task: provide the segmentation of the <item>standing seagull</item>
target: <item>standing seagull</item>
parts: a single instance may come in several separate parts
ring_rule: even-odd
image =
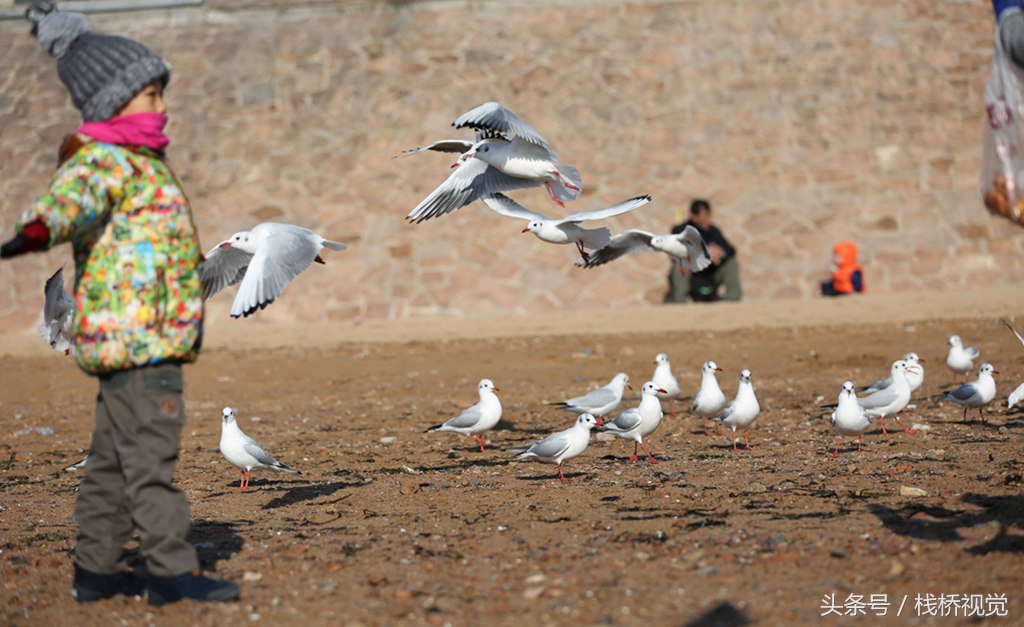
[[[952,391],[945,393],[944,398],[964,407],[962,420],[967,423],[967,412],[969,408],[978,408],[982,421],[985,422],[984,407],[996,397],[996,386],[993,375],[998,373],[990,363],[984,363],[980,368],[977,380],[964,384]]]
[[[56,350],[61,351],[68,355],[73,352],[73,326],[76,309],[76,302],[69,297],[64,288],[63,267],[55,272],[45,283],[44,291],[43,323],[39,328],[40,335]]]
[[[589,413],[597,417],[602,417],[615,409],[620,404],[625,388],[632,389],[629,384],[629,376],[624,373],[618,373],[607,385],[581,396],[548,404],[580,414]]]
[[[630,230],[613,237],[607,245],[592,254],[583,267],[590,268],[604,264],[630,253],[660,251],[665,253],[678,264],[680,273],[685,274],[685,268],[688,264],[691,273],[699,272],[710,266],[712,262],[707,246],[696,229],[691,224],[678,234],[665,234],[659,235],[641,230]]]
[[[637,407],[626,410],[612,421],[600,425],[607,431],[621,438],[634,440],[634,451],[630,459],[634,463],[638,461],[637,452],[637,446],[641,447],[651,463],[657,463],[657,461],[646,448],[643,442],[643,437],[650,435],[659,426],[663,416],[658,393],[666,393],[652,381],[648,381],[643,385],[641,402]]]
[[[580,226],[581,222],[606,218],[621,214],[633,210],[650,202],[651,197],[647,195],[637,196],[600,210],[576,213],[559,219],[550,219],[542,214],[531,211],[501,193],[483,196],[484,203],[495,212],[510,217],[527,220],[528,224],[521,233],[532,233],[542,241],[555,244],[575,244],[581,256],[582,262],[586,263],[590,257],[586,249],[596,250],[608,244],[612,234],[608,228],[586,229]]]
[[[425,432],[445,431],[458,433],[475,440],[479,445],[481,453],[485,451],[485,441],[478,435],[491,429],[500,421],[502,414],[502,407],[499,399],[495,392],[500,391],[490,379],[482,379],[478,384],[479,401],[474,405],[465,409],[457,416],[441,424],[428,428]]]
[[[456,119],[452,124],[457,128],[469,127],[489,135],[473,144],[453,165],[456,169],[445,181],[407,215],[406,220],[417,223],[455,211],[486,195],[545,185],[552,199],[559,205],[578,197],[582,190],[582,181],[576,168],[558,164],[558,158],[546,140],[531,126],[516,115],[495,102],[490,102],[475,108]]]
[[[957,376],[961,374],[966,374],[974,369],[973,360],[979,357],[980,351],[974,346],[964,347],[961,338],[957,335],[952,335],[948,340],[950,347],[946,361],[948,368],[953,372],[954,382],[956,382]]]
[[[831,415],[831,422],[837,434],[836,447],[833,456],[838,456],[842,436],[858,435],[858,447],[856,451],[860,452],[863,434],[870,425],[870,420],[865,410],[859,403],[854,391],[854,384],[850,381],[845,381],[838,398],[838,405]]]
[[[677,397],[680,393],[680,387],[677,379],[672,372],[668,355],[665,353],[659,353],[656,357],[654,362],[656,368],[651,379],[657,387],[665,392],[658,391],[657,395],[659,398],[671,400]]]
[[[566,461],[582,454],[589,444],[590,432],[597,424],[596,420],[592,414],[584,413],[578,417],[573,427],[556,433],[546,438],[523,447],[511,448],[510,452],[520,453],[515,459],[522,459],[535,458],[543,462],[557,464],[559,481],[566,481],[562,471],[562,464]]]
[[[910,388],[911,393],[917,391],[923,383],[924,375],[923,359],[913,352],[909,352],[902,358],[908,365],[915,367],[912,369],[908,369],[905,374]],[[860,390],[861,393],[872,393],[890,387],[892,383],[892,377],[891,376],[878,380]]]
[[[339,251],[347,249],[344,244],[327,240],[308,229],[293,225],[267,222],[258,225],[250,231],[238,232],[208,252],[202,267],[203,296],[208,299],[225,287],[241,282],[230,312],[231,317],[248,316],[272,303],[291,281],[314,262],[324,264],[319,254],[324,247]]]
[[[750,449],[747,429],[756,419],[761,411],[751,381],[751,372],[746,369],[742,369],[736,397],[726,405],[721,414],[715,420],[728,427],[732,427],[734,452],[737,451],[738,436],[736,434],[738,427],[744,428],[743,435],[746,448]]]
[[[911,393],[907,374],[908,370],[917,368],[900,359],[892,364],[890,374],[893,383],[888,387],[873,393],[868,396],[858,399],[858,403],[865,409],[869,417],[879,417],[883,434],[889,434],[884,426],[884,417],[892,415],[899,426],[903,428],[905,432],[913,434],[916,430],[908,428],[900,422],[898,415],[909,403]]]
[[[241,469],[242,474],[240,489],[244,491],[250,486],[252,468],[268,468],[294,474],[302,474],[296,470],[283,465],[270,455],[254,440],[243,432],[237,424],[235,408],[225,407],[222,412],[222,431],[219,447],[222,454],[229,463]]]
[[[728,402],[717,381],[716,373],[722,371],[714,361],[705,361],[702,366],[701,384],[692,404],[692,410],[704,418],[704,426],[705,436],[707,433],[707,421],[721,413]],[[719,425],[716,421],[715,426],[717,435],[722,435]]]

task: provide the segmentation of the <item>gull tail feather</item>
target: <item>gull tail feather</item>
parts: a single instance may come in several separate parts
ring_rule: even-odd
[[[322,244],[323,246],[334,250],[341,251],[348,249],[345,244],[328,240],[324,240]]]
[[[611,230],[605,227],[584,230],[580,240],[587,249],[596,250],[604,247],[610,242],[611,236]]]

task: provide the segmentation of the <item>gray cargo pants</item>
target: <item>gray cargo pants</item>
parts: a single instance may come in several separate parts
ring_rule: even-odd
[[[124,569],[124,545],[135,526],[139,529],[142,555],[151,574],[161,577],[176,576],[199,568],[195,548],[187,542],[190,520],[187,501],[184,495],[172,482],[185,415],[182,401],[183,381],[180,364],[164,364],[118,372],[100,377],[100,392],[97,399],[95,428],[75,511],[79,526],[76,550],[78,565],[97,574],[111,574]]]

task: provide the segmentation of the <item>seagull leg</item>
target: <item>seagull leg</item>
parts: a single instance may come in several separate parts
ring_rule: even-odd
[[[863,436],[861,433],[858,438],[858,447],[857,452],[860,453],[861,451],[861,445]]]
[[[984,407],[979,407],[979,413],[981,420],[983,424],[987,424],[987,420],[986,420],[984,412]]]
[[[841,440],[841,437],[837,437],[836,443],[836,447],[832,455],[834,457],[838,457],[839,453],[839,448]]]
[[[241,474],[239,487],[240,491],[244,491],[245,489],[245,469],[241,470]]]
[[[634,463],[638,462],[637,449],[637,444],[635,441],[634,446],[634,452],[629,460],[633,463]]]
[[[964,424],[968,423],[967,417],[967,413],[968,411],[967,407],[964,407],[963,414],[963,418],[962,420]]]
[[[888,435],[888,433],[884,426],[884,416],[880,416],[880,425],[882,429],[883,433],[883,435]]]
[[[554,193],[553,188],[550,182],[545,183],[545,184],[549,193],[550,197],[555,203],[564,208],[565,206],[564,202],[557,198]]]
[[[915,434],[919,432],[915,429],[910,429],[901,423],[898,417],[897,415],[894,419],[900,427],[902,427],[906,433],[913,434]]]
[[[485,452],[485,441],[481,437],[473,435],[469,435],[468,438],[473,439],[478,443],[480,448],[480,452]]]
[[[643,444],[641,443],[640,445],[643,450],[651,463],[659,463],[649,452]]]
[[[745,445],[748,450],[752,448],[749,444],[748,437],[748,432],[744,430],[744,437]]]
[[[733,433],[733,452],[737,454],[738,450],[737,445],[739,437],[735,435],[735,430]]]
[[[318,255],[314,258],[314,262],[324,265],[326,265],[324,260]]]
[[[590,255],[585,251],[583,243],[581,241],[577,241],[576,244],[579,252],[584,263],[589,263],[590,259]]]
[[[571,483],[572,481],[564,477],[562,466],[562,462],[559,462],[558,467],[558,478],[560,482],[567,483]]]

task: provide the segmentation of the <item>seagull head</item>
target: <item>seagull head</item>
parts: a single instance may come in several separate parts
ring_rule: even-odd
[[[541,220],[532,220],[522,231],[522,233],[526,233],[531,232],[535,233],[539,231],[543,228],[544,224]]]
[[[632,387],[630,386],[628,374],[624,373],[619,373],[614,377],[613,381],[617,381],[621,383],[621,385],[628,389],[632,390]]]
[[[702,367],[702,371],[708,373],[722,372],[722,368],[718,367],[716,362],[712,361],[705,361]]]
[[[225,407],[222,411],[222,420],[223,424],[227,424],[234,423],[236,419],[235,409],[230,407]]]
[[[655,395],[659,393],[665,394],[668,392],[661,388],[656,384],[652,381],[648,381],[643,385],[641,390],[642,394],[647,396],[651,396]]]
[[[237,232],[228,239],[221,243],[218,247],[233,247],[248,252],[255,252],[249,249],[250,239],[250,232],[245,231],[243,232]]]
[[[656,357],[654,363],[658,365],[665,364],[669,364],[669,359],[667,353],[659,353]]]
[[[492,381],[488,379],[482,379],[478,385],[478,390],[482,393],[486,391],[495,392],[500,391],[500,389],[496,387]]]
[[[989,376],[999,374],[997,370],[995,370],[993,365],[989,363],[983,363],[979,370],[979,375],[989,374]]]
[[[961,338],[957,335],[951,335],[948,341],[951,346],[961,346],[962,344]]]
[[[663,250],[668,238],[664,235],[656,235],[651,238],[650,243],[650,247],[657,250]]]
[[[589,431],[598,425],[596,418],[592,414],[584,413],[579,416],[577,420],[576,424],[585,428]]]
[[[909,352],[904,356],[903,360],[911,364],[923,363],[925,360],[921,358],[914,352]]]
[[[747,369],[743,369],[740,374],[740,378],[741,382],[750,383],[751,381],[751,372]]]
[[[845,381],[842,385],[842,393],[849,396],[853,396],[855,395],[853,382],[849,381]]]

